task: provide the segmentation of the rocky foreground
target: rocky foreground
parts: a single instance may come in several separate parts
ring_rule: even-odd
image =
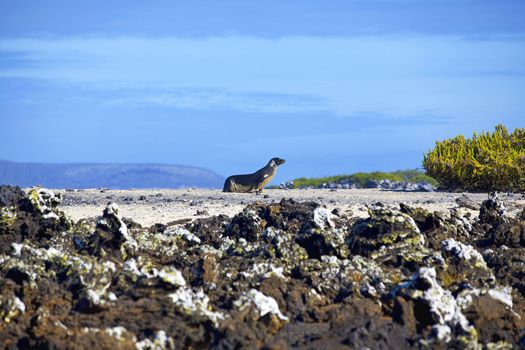
[[[16,187],[0,186],[0,344],[9,349],[39,348],[112,349],[263,348],[271,349],[302,348],[330,349],[381,348],[409,349],[414,348],[501,349],[525,347],[525,210],[520,208],[517,215],[508,215],[502,202],[494,195],[482,202],[478,216],[452,209],[445,213],[429,211],[401,203],[395,206],[378,203],[370,207],[367,217],[359,218],[337,210],[332,211],[312,201],[300,202],[284,199],[272,203],[254,202],[232,217],[220,215],[197,219],[184,224],[160,224],[144,227],[130,219],[122,218],[115,203],[108,204],[101,217],[72,221],[61,209],[59,196],[48,190],[35,188],[27,193]]]

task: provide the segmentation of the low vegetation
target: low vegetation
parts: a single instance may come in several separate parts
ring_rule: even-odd
[[[324,183],[335,183],[348,182],[353,183],[358,187],[366,187],[369,181],[373,181],[388,180],[402,182],[414,182],[412,183],[423,182],[428,183],[433,185],[437,185],[436,180],[426,175],[422,172],[417,170],[400,170],[392,172],[360,172],[349,175],[341,175],[316,178],[305,178],[303,177],[293,180],[293,187],[295,188],[310,187],[308,186],[316,187],[321,185]]]
[[[504,125],[496,125],[494,133],[486,132],[476,133],[470,138],[466,138],[462,135],[436,142],[436,146],[424,156],[423,165],[428,175],[436,179],[444,189],[455,189],[459,188],[474,191],[508,191],[521,192],[525,191],[525,129],[516,128],[511,134]]]

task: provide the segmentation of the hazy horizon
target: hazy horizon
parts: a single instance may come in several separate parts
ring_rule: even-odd
[[[0,159],[19,162],[64,163],[145,163],[178,164],[205,168],[224,176],[255,171],[274,156],[286,159],[272,184],[303,176],[310,177],[379,170],[419,169],[423,153],[433,147],[435,141],[461,134],[492,130],[499,122],[510,128],[523,127],[525,100],[525,3],[521,1],[361,1],[272,1],[257,3],[241,1],[188,1],[144,3],[123,1],[78,3],[63,0],[34,2],[0,2]]]

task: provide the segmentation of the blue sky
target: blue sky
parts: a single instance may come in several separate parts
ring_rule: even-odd
[[[47,162],[136,162],[184,164],[205,167],[224,175],[255,171],[275,155],[287,159],[274,183],[301,176],[317,176],[377,170],[413,169],[420,167],[422,156],[437,140],[492,128],[500,122],[511,128],[524,127],[525,87],[525,1],[406,0],[326,1],[99,1],[80,2],[54,1],[0,1],[0,160]]]

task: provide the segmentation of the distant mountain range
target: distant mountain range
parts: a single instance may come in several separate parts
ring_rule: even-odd
[[[25,187],[40,185],[50,188],[97,188],[102,187],[116,189],[141,188],[179,188],[186,187],[221,188],[225,178],[209,170],[202,168],[178,165],[152,164],[116,164],[94,163],[51,164],[41,163],[23,163],[0,160],[0,184],[10,184]]]

